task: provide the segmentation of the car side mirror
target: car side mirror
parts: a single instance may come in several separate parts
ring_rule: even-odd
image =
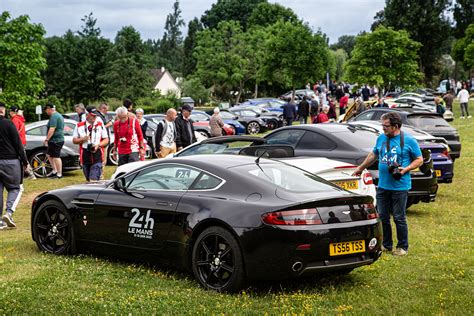
[[[127,191],[125,183],[125,179],[124,177],[120,177],[114,181],[114,185],[113,186],[115,190],[126,192]]]

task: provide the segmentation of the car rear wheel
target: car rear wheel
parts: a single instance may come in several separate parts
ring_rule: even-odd
[[[29,162],[32,168],[34,175],[38,178],[44,178],[48,176],[52,173],[53,169],[47,157],[46,153],[46,149],[42,149],[35,151],[30,157]]]
[[[247,133],[250,134],[256,134],[260,132],[260,126],[258,122],[252,121],[253,122],[249,122],[247,126]]]
[[[272,130],[277,128],[278,126],[278,122],[274,120],[270,120],[269,122],[268,120],[267,126],[269,130]]]
[[[33,219],[32,227],[33,229],[33,235],[39,249],[45,252],[56,254],[69,254],[74,252],[74,237],[71,217],[64,206],[59,201],[47,201],[39,207]]]
[[[198,237],[194,245],[192,255],[192,266],[193,272],[199,283],[205,288],[219,291],[234,292],[242,288],[245,278],[244,265],[241,251],[236,239],[230,232],[220,227],[215,226],[205,229]]]

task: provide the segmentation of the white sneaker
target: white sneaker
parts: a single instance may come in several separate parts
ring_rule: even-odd
[[[392,254],[396,256],[406,256],[408,253],[408,251],[401,248],[395,248],[397,249],[392,252]]]
[[[5,222],[8,227],[16,227],[16,225],[13,220],[12,215],[12,214],[7,212],[3,217],[2,217],[4,224]]]
[[[2,230],[8,227],[7,226],[3,221],[3,220],[0,219],[0,230]]]
[[[469,119],[473,117],[471,116],[470,114],[467,118]]]
[[[465,119],[465,117],[464,116],[460,116],[460,119]]]

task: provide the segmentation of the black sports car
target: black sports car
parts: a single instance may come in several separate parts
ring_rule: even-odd
[[[303,170],[277,161],[247,156],[204,155],[192,157],[161,159],[108,182],[72,186],[44,193],[36,197],[32,205],[32,236],[40,250],[58,255],[86,251],[157,262],[191,270],[200,284],[206,288],[222,291],[235,291],[241,289],[246,280],[290,278],[322,271],[335,270],[345,274],[357,267],[375,262],[381,254],[381,224],[373,205],[373,199],[369,196],[353,194]]]

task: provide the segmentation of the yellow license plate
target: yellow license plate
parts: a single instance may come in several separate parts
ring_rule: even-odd
[[[333,183],[338,186],[346,190],[357,190],[358,188],[358,180],[351,180],[347,181],[334,181]]]
[[[365,241],[363,240],[359,240],[357,241],[344,242],[336,243],[330,243],[329,248],[330,252],[330,256],[334,256],[350,254],[356,253],[365,252]]]
[[[439,178],[442,174],[441,170],[435,170],[437,178],[438,176]]]

